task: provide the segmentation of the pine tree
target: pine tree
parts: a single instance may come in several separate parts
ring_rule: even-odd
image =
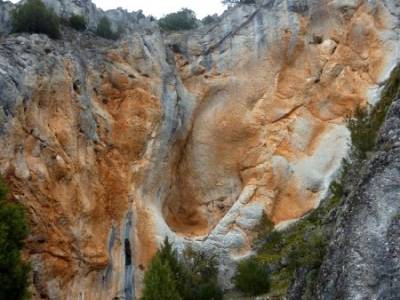
[[[168,263],[163,263],[159,255],[156,255],[150,265],[148,270],[145,274],[144,281],[144,288],[143,293],[142,300],[182,300],[177,290],[175,281],[170,267]]]
[[[175,249],[173,249],[173,245],[169,241],[168,237],[166,237],[161,247],[158,252],[158,254],[163,264],[168,263],[175,278],[175,279],[179,279],[177,278],[176,278],[181,270],[181,265],[177,257],[177,253]]]
[[[0,299],[5,300],[18,300],[27,299],[29,294],[28,291],[29,281],[28,281],[30,266],[22,260],[20,252],[23,245],[23,241],[27,235],[28,231],[24,211],[19,205],[10,202],[6,199],[7,191],[6,187],[0,177]]]
[[[166,238],[158,251],[145,275],[144,286],[144,300],[161,299],[203,300],[222,300],[223,296],[222,290],[218,285],[218,270],[216,257],[210,253],[199,252],[189,248],[182,253],[181,259],[178,259],[177,253],[171,242]],[[165,288],[172,290],[175,298],[164,298],[167,296],[162,296]],[[168,276],[164,274],[166,267]]]

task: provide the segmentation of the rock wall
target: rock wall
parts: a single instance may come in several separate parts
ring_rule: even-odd
[[[380,132],[377,149],[364,167],[357,172],[358,177],[351,182],[351,193],[345,198],[330,245],[328,253],[325,258],[318,280],[318,299],[398,299],[400,285],[398,281],[399,267],[399,246],[400,207],[398,202],[399,188],[398,182],[400,178],[399,169],[399,147],[400,131],[399,127],[400,107],[399,99],[395,100],[389,112],[385,123]]]
[[[357,106],[376,101],[384,81],[399,59],[398,10],[395,1],[301,1],[267,0],[255,5],[237,7],[225,12],[219,23],[185,33],[164,34],[149,20],[129,21],[135,14],[122,13],[129,24],[126,35],[116,42],[106,41],[87,33],[78,33],[64,27],[63,40],[53,41],[42,35],[9,36],[2,39],[0,47],[0,130],[3,145],[0,149],[0,170],[11,185],[14,196],[29,209],[33,232],[28,240],[27,253],[33,261],[34,298],[55,299],[133,299],[139,291],[143,272],[161,240],[167,235],[181,248],[186,245],[219,252],[221,263],[221,280],[228,287],[235,260],[250,254],[255,228],[264,213],[277,225],[301,216],[317,206],[347,153],[349,135],[343,120]],[[82,10],[89,18],[102,14],[88,1],[47,1],[60,15]],[[114,24],[120,19],[107,12]]]
[[[11,29],[11,12],[14,8],[14,5],[10,2],[6,2],[0,1],[0,35],[2,35],[8,33]]]

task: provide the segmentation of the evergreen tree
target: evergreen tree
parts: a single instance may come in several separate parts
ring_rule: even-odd
[[[142,300],[182,300],[177,290],[176,283],[173,277],[173,274],[170,267],[168,263],[163,263],[159,255],[156,255],[150,265],[148,270],[145,274],[144,281],[144,286]]]
[[[27,0],[24,4],[20,5],[13,11],[12,16],[12,26],[13,32],[17,33],[21,32],[34,33],[40,33],[47,34],[51,38],[55,39],[60,37],[59,24],[59,19],[56,14],[45,6],[41,0]]]
[[[173,31],[188,30],[193,29],[197,27],[197,19],[194,11],[193,11],[189,9],[185,8],[177,12],[168,14],[164,17],[159,20],[159,26],[163,29],[169,31]]]
[[[0,178],[0,300],[20,300],[29,298],[28,288],[29,284],[28,277],[30,269],[29,265],[22,260],[20,252],[22,248],[24,240],[28,233],[28,228],[26,222],[24,211],[19,205],[12,203],[6,200],[7,190],[4,183]]]
[[[237,288],[244,293],[250,295],[258,295],[269,292],[270,287],[270,277],[268,268],[264,265],[257,261],[253,258],[250,258],[239,263],[236,273],[233,279],[236,287]]]
[[[169,241],[168,237],[166,237],[161,247],[158,252],[158,255],[163,263],[169,265],[174,276],[177,281],[179,278],[179,274],[181,271],[182,267],[177,257],[177,253],[175,249],[173,249],[173,245]]]
[[[72,15],[69,20],[69,23],[71,27],[79,31],[83,31],[86,30],[87,25],[84,17],[79,15]]]
[[[116,34],[112,31],[111,26],[111,24],[109,20],[105,15],[104,17],[102,17],[98,24],[96,32],[97,35],[104,38],[109,39],[115,39],[117,38]]]
[[[165,288],[163,286],[172,286],[172,290],[177,291],[180,300],[222,300],[223,296],[222,290],[218,285],[217,275],[218,275],[217,261],[214,255],[196,251],[190,248],[186,249],[180,259],[178,259],[177,253],[172,244],[167,237],[160,248],[157,252],[148,270],[145,275],[144,288],[147,297],[151,294],[152,296],[156,297],[160,295],[156,290]],[[164,271],[159,271],[166,267],[170,276],[162,275]],[[158,273],[160,277],[155,278]],[[149,300],[156,298],[145,298]]]

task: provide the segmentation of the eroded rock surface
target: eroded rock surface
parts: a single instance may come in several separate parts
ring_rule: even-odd
[[[351,194],[345,199],[332,240],[318,279],[318,299],[395,299],[399,298],[400,284],[398,277],[400,270],[400,250],[399,246],[400,236],[400,205],[399,201],[400,188],[398,183],[400,179],[400,129],[399,125],[400,109],[400,99],[393,104],[383,127],[378,140],[379,147],[365,167],[361,170],[359,180],[356,180]]]
[[[132,299],[139,290],[143,272],[161,240],[168,234],[180,248],[187,244],[221,253],[221,280],[228,286],[234,260],[250,253],[255,228],[264,213],[276,224],[300,217],[317,205],[347,153],[349,133],[344,125],[344,118],[358,105],[376,101],[382,84],[398,60],[398,7],[394,1],[269,1],[256,5],[240,6],[225,13],[219,23],[186,33],[165,35],[149,20],[122,11],[106,12],[115,25],[126,24],[127,33],[117,42],[106,41],[87,33],[81,34],[65,28],[63,40],[53,41],[42,35],[7,36],[2,38],[0,48],[0,128],[3,145],[0,149],[0,171],[12,185],[14,196],[28,208],[33,223],[27,251],[33,262],[34,297],[54,299]],[[87,1],[46,1],[60,14],[83,13],[95,21],[104,14]]]

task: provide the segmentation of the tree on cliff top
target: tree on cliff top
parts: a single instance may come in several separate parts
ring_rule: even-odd
[[[197,27],[197,19],[194,11],[191,10],[186,8],[183,8],[183,9],[177,12],[168,14],[164,17],[159,20],[159,25],[163,30],[170,31],[175,31],[188,30],[193,29]]]
[[[28,229],[24,211],[19,205],[10,202],[6,199],[7,193],[7,188],[0,177],[0,299],[5,300],[20,300],[29,298],[28,286],[29,286],[28,278],[30,269],[30,266],[22,260],[20,252],[23,245],[23,241],[26,237],[28,233]]]
[[[51,38],[55,39],[60,37],[59,24],[59,19],[55,13],[51,10],[47,8],[41,0],[27,0],[24,4],[20,5],[13,11],[12,16],[12,28],[13,32],[18,33],[22,32],[33,33],[40,33],[47,34]]]

